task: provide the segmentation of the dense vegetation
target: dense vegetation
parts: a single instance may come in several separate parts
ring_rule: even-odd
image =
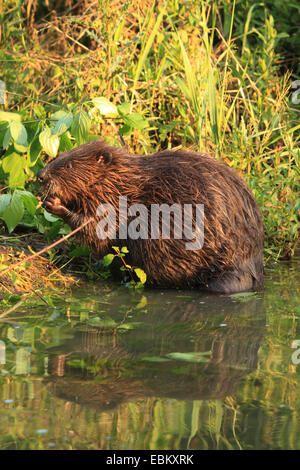
[[[192,2],[138,0],[132,1],[86,0],[82,2],[45,0],[39,1],[3,0],[0,4],[0,78],[6,87],[6,100],[0,107],[0,151],[2,155],[0,166],[0,211],[2,240],[15,230],[41,232],[49,242],[70,229],[58,219],[41,208],[37,199],[38,189],[35,177],[38,170],[58,153],[99,136],[104,137],[115,145],[120,145],[121,134],[132,152],[147,153],[160,149],[181,146],[199,151],[209,151],[243,174],[251,187],[262,209],[266,228],[266,260],[293,256],[298,237],[299,189],[299,101],[296,81],[299,70],[299,37],[297,33],[300,6],[297,2],[270,2],[256,3],[251,0],[229,2],[225,0]],[[1,257],[2,268],[8,265]]]

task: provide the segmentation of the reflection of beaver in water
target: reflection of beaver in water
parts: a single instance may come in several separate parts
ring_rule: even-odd
[[[147,314],[142,316],[138,302],[139,294],[124,298],[125,305],[120,304],[120,292],[115,291],[100,297],[98,307],[101,311],[101,315],[105,320],[105,312],[121,325],[129,310],[133,318],[129,335],[111,330],[87,325],[85,330],[74,328],[70,336],[63,343],[48,349],[50,360],[46,381],[53,394],[63,399],[103,410],[117,407],[122,403],[149,397],[165,397],[183,400],[212,400],[234,395],[242,385],[247,375],[256,370],[258,362],[258,352],[265,334],[266,324],[264,300],[257,296],[249,297],[247,302],[238,302],[226,296],[212,296],[195,293],[185,298],[178,298],[169,290],[162,296],[160,291],[152,291],[150,295],[143,293],[147,306]],[[170,357],[174,351],[181,352],[176,356]],[[136,314],[141,321],[135,325]],[[83,364],[82,369],[78,368],[78,363]],[[136,299],[135,304],[128,299]],[[94,313],[98,315],[97,306]],[[104,302],[109,299],[109,305]]]
[[[59,156],[38,173],[38,179],[43,184],[45,205],[48,211],[61,217],[74,229],[90,218],[96,216],[97,208],[102,204],[110,204],[116,211],[116,234],[110,238],[100,239],[96,232],[97,222],[96,218],[80,232],[83,242],[89,245],[100,257],[111,251],[111,246],[127,246],[129,253],[126,258],[128,264],[142,268],[147,273],[147,284],[162,287],[200,287],[216,292],[228,293],[246,290],[256,290],[262,288],[263,268],[262,260],[263,240],[263,227],[259,208],[250,190],[237,173],[221,162],[204,154],[185,151],[166,151],[146,156],[132,156],[123,149],[117,149],[106,144],[102,141],[96,140],[80,146]],[[170,212],[171,238],[163,239],[160,232],[158,239],[150,239],[148,220],[146,228],[149,238],[118,238],[118,231],[123,222],[119,210],[119,196],[126,197],[128,208],[135,204],[143,205],[150,212],[151,205],[191,205],[193,209],[193,227],[195,228],[196,205],[204,204],[204,243],[201,249],[186,249],[187,237],[178,240],[174,235],[174,214]]]

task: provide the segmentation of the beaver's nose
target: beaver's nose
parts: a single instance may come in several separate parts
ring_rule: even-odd
[[[45,179],[45,175],[46,173],[45,169],[42,169],[38,171],[37,176],[37,180],[41,183],[43,183]]]

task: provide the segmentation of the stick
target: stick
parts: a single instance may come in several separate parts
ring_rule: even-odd
[[[38,252],[33,254],[9,267],[1,271],[0,272],[0,276],[10,271],[16,267],[40,255],[56,246],[69,238],[76,233],[81,230],[93,220],[93,218],[90,218],[79,227],[74,230],[70,233],[64,236],[60,239],[52,244],[46,247]]]

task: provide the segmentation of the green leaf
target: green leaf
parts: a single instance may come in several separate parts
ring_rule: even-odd
[[[52,122],[53,121],[58,121],[62,119],[67,116],[68,116],[69,112],[70,111],[68,111],[61,109],[52,114],[50,118]]]
[[[119,133],[124,136],[126,136],[130,134],[132,130],[132,127],[126,124],[119,129]]]
[[[117,107],[118,112],[121,116],[128,115],[130,112],[130,103],[123,103]]]
[[[28,145],[19,144],[16,142],[14,142],[14,147],[17,152],[21,153],[25,153],[27,151],[28,147]]]
[[[14,187],[15,185],[19,186],[23,186],[25,179],[24,166],[25,162],[24,157],[21,157],[17,152],[13,152],[4,157],[2,161],[2,167],[4,172],[9,174],[9,186]]]
[[[20,191],[18,192],[21,197],[23,202],[26,209],[32,216],[35,214],[37,205],[38,205],[38,201],[37,199],[31,192],[27,191]]]
[[[124,253],[129,253],[129,251],[127,247],[125,246],[121,248],[121,252]]]
[[[0,123],[0,147],[4,146],[3,145],[3,140],[8,128],[7,123],[2,123],[4,122]]]
[[[21,115],[20,115],[16,113],[0,111],[0,122],[3,121],[9,122],[9,123],[13,121],[21,122]]]
[[[24,212],[24,205],[19,193],[15,192],[11,198],[10,202],[9,203],[1,214],[1,219],[3,219],[7,226],[9,232],[10,234],[19,223],[22,220]]]
[[[45,130],[40,133],[39,138],[40,143],[43,149],[49,156],[54,157],[56,156],[58,151],[59,145],[59,137],[56,135],[51,135],[51,131],[48,127]]]
[[[84,256],[89,256],[91,252],[89,248],[85,246],[79,246],[69,252],[69,256],[73,257]]]
[[[166,356],[172,359],[180,360],[189,362],[202,363],[209,362],[210,358],[204,357],[212,354],[212,352],[211,351],[207,351],[205,352],[194,352],[184,353],[176,352],[167,354]]]
[[[61,135],[60,137],[60,141],[59,152],[63,152],[71,150],[73,147],[72,143],[68,134],[70,133],[68,132],[66,133]]]
[[[69,113],[67,114],[57,121],[52,133],[59,136],[63,134],[68,130],[72,123],[73,119],[73,114],[71,113]]]
[[[104,255],[103,261],[103,265],[105,266],[109,266],[112,262],[115,256],[114,254],[109,254],[105,256]]]
[[[43,214],[46,220],[52,223],[53,222],[59,221],[59,217],[50,213],[45,210],[44,210]]]
[[[15,121],[11,121],[9,126],[10,132],[10,134],[14,141],[14,146],[16,151],[20,153],[25,153],[28,147],[27,136],[27,132],[23,124],[19,122]]]
[[[28,153],[28,161],[29,167],[34,166],[36,163],[41,153],[42,149],[41,142],[40,144],[39,136],[35,136],[30,145]]]
[[[4,136],[2,145],[3,149],[5,149],[9,146],[11,139],[11,135],[9,127],[6,131],[5,135]]]
[[[141,114],[137,113],[133,113],[127,116],[123,116],[124,123],[133,128],[142,130],[143,129],[149,127],[149,124],[147,120]]]
[[[137,276],[140,280],[142,284],[145,284],[147,277],[146,273],[141,269],[139,268],[135,268],[134,270]]]
[[[92,101],[95,107],[99,110],[102,115],[105,115],[109,117],[115,116],[118,114],[118,110],[116,106],[104,97],[100,97],[98,98],[94,98]]]
[[[81,110],[80,112],[75,115],[71,128],[71,133],[75,138],[78,146],[84,143],[88,140],[88,136],[91,124],[90,118],[89,117],[85,111]]]
[[[17,144],[27,147],[28,146],[27,139],[27,132],[24,126],[21,122],[13,121],[10,124],[10,132],[12,137]]]
[[[11,200],[11,195],[9,194],[2,194],[4,195],[0,195],[0,218],[1,216],[1,215],[5,210],[9,204]]]

